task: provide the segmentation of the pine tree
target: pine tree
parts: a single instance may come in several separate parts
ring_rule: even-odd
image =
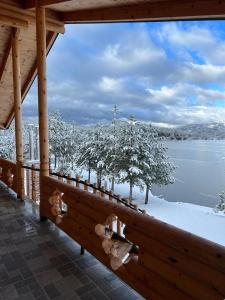
[[[138,127],[136,127],[136,120],[132,115],[127,122],[123,123],[123,127],[122,125],[121,128],[119,143],[118,155],[120,174],[119,182],[122,183],[129,182],[129,198],[132,202],[133,190],[134,185],[142,186],[141,177],[142,172],[139,158],[140,156],[139,149],[140,137]]]

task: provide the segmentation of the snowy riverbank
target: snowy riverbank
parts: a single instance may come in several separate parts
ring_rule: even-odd
[[[169,202],[165,200],[155,197],[151,197],[151,203],[147,205],[141,204],[140,203],[139,207],[145,209],[148,214],[158,219],[190,232],[207,239],[225,246],[225,234],[224,230],[225,226],[225,214],[215,213],[212,208],[209,208],[197,205],[187,203],[175,202]]]
[[[145,209],[147,213],[155,218],[172,225],[212,241],[221,245],[225,246],[225,214],[221,213],[215,213],[213,208],[206,207],[193,204],[178,202],[169,202],[163,199],[150,195],[148,205],[143,204],[143,193],[140,192],[138,188],[134,190],[134,198],[136,199],[135,203],[137,203],[140,208]],[[127,189],[126,185],[116,185],[116,191],[122,195],[127,195]]]

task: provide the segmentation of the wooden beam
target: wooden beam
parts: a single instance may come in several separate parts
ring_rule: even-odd
[[[13,77],[13,81],[14,99],[15,121],[15,130],[16,152],[16,156],[17,178],[17,193],[18,197],[22,200],[24,199],[24,181],[22,163],[23,165],[23,127],[22,123],[21,92],[21,81],[20,58],[20,49],[19,34],[19,30],[14,28],[12,34],[12,55]]]
[[[133,21],[155,21],[201,19],[225,19],[225,2],[218,0],[198,0],[194,1],[182,0],[184,1],[176,0],[169,1],[155,2],[147,1],[143,3],[104,8],[80,10],[61,13],[61,20],[66,23],[79,23],[110,22]]]
[[[12,47],[12,41],[10,36],[8,43],[7,48],[6,46],[5,56],[4,56],[2,64],[0,68],[0,83],[2,79],[2,78],[8,62],[9,60],[10,55]]]
[[[37,62],[36,60],[33,66],[30,70],[26,80],[22,87],[21,93],[22,97],[22,102],[23,102],[33,83],[37,75]],[[49,32],[48,36],[47,37],[47,43],[46,41],[47,47],[46,52],[49,53],[51,48],[53,45],[58,35],[57,33],[53,32]],[[9,128],[10,125],[15,115],[14,108],[13,108],[10,113],[5,125],[4,126],[3,128]]]
[[[10,26],[10,27],[21,28],[28,27],[28,22],[24,20],[21,20],[21,18],[12,17],[6,14],[4,14],[1,10],[0,17],[0,24]]]
[[[39,122],[39,132],[40,154],[40,164],[41,176],[49,176],[49,157],[48,134],[48,114],[47,91],[47,80],[46,75],[47,77],[46,66],[46,29],[45,8],[37,6],[36,9],[36,22],[37,44],[37,58],[38,80],[38,100]]]
[[[38,5],[42,7],[46,7],[52,5],[61,3],[65,2],[69,2],[72,0],[38,0]],[[23,7],[26,9],[30,9],[35,8],[36,2],[36,0],[24,0],[26,1],[22,1],[24,2]]]
[[[28,26],[28,23],[33,25],[35,26],[36,19],[34,11],[29,11],[16,7],[4,3],[0,3],[0,24],[1,22],[1,14],[7,18],[5,21],[6,23],[7,19],[11,20],[11,27],[13,24],[12,20],[17,21],[17,23],[21,23],[21,25],[27,24]],[[53,19],[52,15],[47,16],[46,21],[46,27],[48,31],[51,31],[59,33],[63,33],[65,32],[64,23],[60,21],[60,20],[56,18],[55,13]],[[2,23],[4,20],[3,18]],[[16,25],[12,26],[15,27],[15,26]]]

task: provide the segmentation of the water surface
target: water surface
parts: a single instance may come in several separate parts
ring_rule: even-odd
[[[170,161],[174,163],[177,167],[174,174],[175,180],[174,184],[163,187],[153,187],[153,195],[162,195],[167,201],[181,202],[185,202],[197,204],[204,206],[214,207],[218,201],[218,193],[225,189],[225,140],[221,141],[169,141],[165,143],[168,148],[168,156],[170,157]]]

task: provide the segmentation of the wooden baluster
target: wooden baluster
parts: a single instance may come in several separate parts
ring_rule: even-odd
[[[137,212],[138,210],[138,205],[136,204],[134,204],[134,208]]]
[[[109,201],[112,201],[112,191],[109,191]],[[113,230],[113,222],[109,225],[109,229],[112,230]]]
[[[117,217],[117,232],[118,236],[121,236],[121,229],[122,223],[121,222]],[[119,200],[118,202],[117,200],[117,204],[120,204]]]
[[[31,176],[32,182],[31,187],[32,185],[32,200],[34,201],[38,200],[35,198],[37,198],[36,191],[36,171],[33,169],[35,169],[35,165],[33,163],[32,167]]]
[[[100,195],[103,199],[105,196],[105,192],[104,194],[105,190],[104,186],[101,187]]]
[[[69,173],[66,180],[68,185],[69,183],[71,185],[72,184],[71,175]]]
[[[95,183],[92,185],[94,186],[93,189],[93,194],[97,194],[97,188],[96,190],[97,184]]]
[[[79,188],[80,188],[80,176],[76,176],[76,187]]]
[[[84,190],[87,191],[88,191],[88,181],[86,180],[83,182],[85,183],[84,186]]]
[[[109,194],[109,200],[112,201],[113,199],[112,195],[113,195],[112,191],[110,189]]]
[[[146,210],[143,210],[142,213],[145,214],[146,214]]]
[[[27,196],[29,199],[30,195],[30,171],[28,168],[26,171],[26,179],[27,183],[26,181],[27,192]]]

